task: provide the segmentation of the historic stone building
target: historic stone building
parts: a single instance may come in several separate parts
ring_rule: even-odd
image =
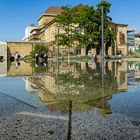
[[[55,38],[55,35],[57,35],[59,31],[59,33],[63,32],[63,29],[59,29],[59,28],[55,19],[57,15],[61,13],[63,11],[61,8],[57,7],[49,7],[45,12],[38,20],[38,24],[37,28],[33,29],[28,37],[28,41],[40,41],[47,42],[53,56],[54,55],[58,52],[57,51],[58,47],[54,45],[56,44],[54,42]],[[116,40],[115,44],[110,47],[108,53],[110,55],[115,55],[120,54],[125,56],[126,54],[127,56],[127,25],[123,24],[110,23],[110,29],[115,33],[116,39]],[[82,49],[79,51],[78,51],[75,49],[73,49],[69,50],[73,53],[77,53],[83,55],[87,54],[85,53],[87,52],[83,49]],[[60,50],[58,51],[62,54],[67,54],[68,50],[65,46],[59,48]],[[97,51],[96,50],[93,50],[89,51],[89,54],[96,54]],[[79,7],[82,6],[80,3]]]
[[[115,39],[115,44],[111,47],[109,49],[109,55],[115,55],[120,54],[126,56],[127,54],[127,25],[125,24],[119,24],[111,22],[109,26],[110,26],[110,29],[114,32],[116,40]]]

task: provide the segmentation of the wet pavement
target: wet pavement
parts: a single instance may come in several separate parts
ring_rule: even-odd
[[[69,127],[68,123],[70,118],[69,118],[68,114],[60,112],[42,111],[36,108],[30,106],[14,99],[12,99],[3,95],[0,95],[0,110],[1,114],[0,119],[0,139],[3,140],[49,140],[63,140],[67,139],[82,140],[88,139],[89,140],[100,140],[104,139],[111,140],[140,140],[140,120],[133,119],[124,115],[120,114],[116,114],[114,113],[108,116],[102,117],[104,116],[99,115],[98,109],[92,112],[84,113],[80,113],[72,112],[71,117],[71,124]]]
[[[54,68],[47,69],[47,74],[40,75],[18,76],[11,77],[9,76],[0,78],[0,140],[140,140],[140,99],[139,88],[140,83],[138,78],[127,76],[127,70],[130,64],[126,63],[112,64],[112,69],[109,68],[110,64],[106,67],[103,79],[100,69],[98,65],[82,63],[73,63],[68,69],[66,64],[61,65],[59,69],[54,64]],[[40,68],[36,71],[40,72]]]

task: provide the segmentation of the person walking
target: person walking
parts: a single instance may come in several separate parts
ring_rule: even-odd
[[[36,64],[38,64],[39,60],[39,55],[37,53],[35,56],[36,60]]]

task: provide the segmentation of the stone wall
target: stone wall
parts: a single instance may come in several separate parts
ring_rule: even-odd
[[[45,25],[47,24],[45,23],[48,23],[54,19],[55,17],[55,15],[51,15],[45,14],[43,16],[42,15],[38,21],[38,26],[41,27]]]
[[[118,26],[117,38],[116,42],[117,40],[118,51],[120,51],[122,55],[126,56],[127,54],[127,26]]]
[[[45,29],[45,35],[44,33],[45,37],[45,40],[47,40],[47,42],[51,42],[55,41],[55,35],[58,34],[58,28],[56,23],[57,22],[53,23]]]
[[[31,52],[33,48],[33,43],[29,42],[7,42],[8,52],[8,60],[10,60],[11,55],[16,53],[17,51],[18,53],[18,54],[22,55],[20,56],[22,57],[30,55]]]

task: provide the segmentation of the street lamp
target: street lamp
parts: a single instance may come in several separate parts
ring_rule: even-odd
[[[102,63],[104,63],[104,7],[102,5],[101,9],[102,19],[101,18],[102,26],[102,44],[101,42],[102,46]]]
[[[102,89],[101,87],[102,91],[102,105],[104,108],[104,8],[102,5],[101,10],[102,18],[101,16],[102,28],[102,44],[101,42],[102,46],[102,64],[101,62],[102,66]]]

